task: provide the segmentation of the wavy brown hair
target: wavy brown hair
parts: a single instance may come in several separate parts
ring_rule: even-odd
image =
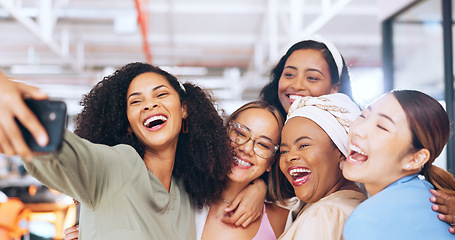
[[[173,172],[173,176],[183,180],[186,190],[189,194],[192,201],[200,207],[220,198],[221,192],[224,188],[227,174],[230,170],[230,163],[231,155],[226,143],[228,138],[222,119],[219,115],[210,95],[196,85],[189,83],[183,83],[184,91],[176,77],[161,69],[146,63],[137,62],[128,64],[111,75],[107,76],[92,88],[90,92],[84,96],[81,102],[84,110],[77,116],[75,133],[80,136],[92,142],[113,146],[119,144],[128,144],[135,148],[140,156],[144,157],[144,147],[136,137],[127,137],[129,123],[126,112],[127,102],[126,94],[130,84],[135,77],[143,73],[152,72],[162,75],[178,93],[181,103],[186,105],[187,111],[188,133],[180,133],[178,141]]]

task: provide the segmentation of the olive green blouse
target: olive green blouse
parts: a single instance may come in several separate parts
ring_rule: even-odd
[[[169,193],[153,173],[148,172],[142,159],[130,145],[119,145],[112,147],[92,143],[77,136],[67,130],[64,137],[64,141],[61,151],[37,157],[31,164],[24,161],[27,171],[45,185],[73,197],[81,202],[80,229],[80,240],[123,239],[139,240],[162,239],[196,239],[194,213],[188,194],[184,189],[183,183],[173,178]]]

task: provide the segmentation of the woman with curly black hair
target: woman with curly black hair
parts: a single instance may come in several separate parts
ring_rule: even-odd
[[[135,77],[145,73],[153,73],[161,75],[177,93],[181,104],[188,116],[178,123],[183,125],[178,138],[173,171],[173,176],[184,179],[185,187],[191,198],[199,206],[210,204],[211,199],[220,195],[224,181],[224,177],[230,168],[230,157],[225,145],[227,138],[222,120],[215,108],[211,98],[202,88],[190,83],[180,84],[174,76],[154,66],[144,63],[131,63],[107,77],[96,85],[84,98],[80,103],[85,109],[77,116],[75,134],[92,142],[112,146],[120,144],[132,145],[143,159],[146,149],[142,140],[137,137],[127,117],[127,109],[144,100],[136,100],[130,97],[128,101],[117,101],[121,99],[127,99],[128,88]],[[158,118],[149,124],[166,124],[162,119]],[[164,96],[157,96],[158,100]]]
[[[156,67],[143,63],[131,63],[100,81],[82,101],[84,109],[77,119],[76,135],[67,130],[61,150],[37,157],[32,162],[24,161],[27,170],[40,181],[46,185],[78,199],[81,203],[81,239],[192,239],[196,238],[193,204],[202,206],[218,199],[225,185],[225,178],[230,169],[231,155],[226,143],[228,139],[223,123],[210,98],[202,89],[190,83],[180,84],[174,76]],[[2,140],[0,152],[11,154],[7,149]],[[15,85],[3,80],[2,85],[14,89]],[[24,151],[15,149],[18,154],[27,157]],[[23,86],[17,84],[17,94]],[[1,138],[8,135],[2,130]],[[17,105],[21,102],[16,98]]]

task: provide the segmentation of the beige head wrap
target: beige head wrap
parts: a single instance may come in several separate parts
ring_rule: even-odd
[[[286,121],[294,117],[304,117],[313,121],[321,127],[328,135],[342,153],[347,157],[348,153],[348,130],[351,124],[360,114],[360,109],[347,95],[340,93],[335,93],[316,97],[304,97],[295,101],[291,106]]]

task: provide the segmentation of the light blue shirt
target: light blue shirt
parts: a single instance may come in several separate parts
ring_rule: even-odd
[[[346,240],[369,239],[376,239],[380,240],[389,239],[448,239],[455,239],[455,235],[452,235],[448,230],[450,225],[442,221],[437,218],[437,213],[431,209],[432,204],[429,199],[432,196],[429,190],[433,188],[431,184],[425,180],[421,180],[417,175],[411,175],[402,178],[393,183],[383,190],[360,204],[353,212],[345,223],[343,236]]]

